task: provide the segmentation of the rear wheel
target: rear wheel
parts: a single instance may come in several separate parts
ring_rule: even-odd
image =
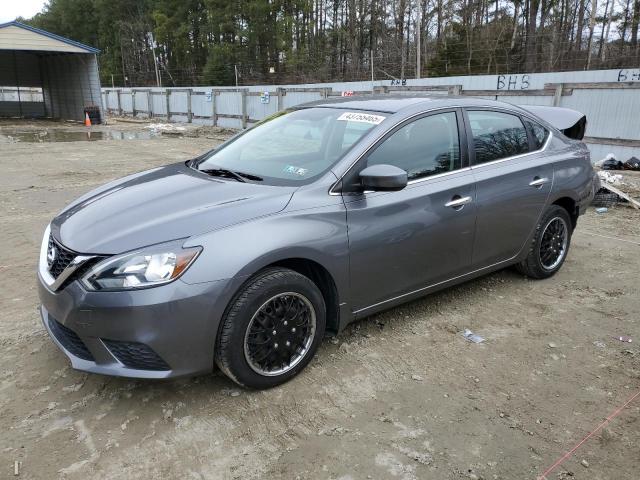
[[[222,371],[238,384],[253,388],[269,388],[289,380],[305,367],[313,357],[324,334],[326,320],[324,300],[320,291],[310,279],[294,271],[283,268],[270,268],[256,275],[245,285],[232,301],[226,312],[216,346],[216,362]]]
[[[557,205],[551,205],[544,213],[537,227],[527,258],[515,266],[520,272],[532,278],[541,279],[547,278],[553,275],[560,269],[566,258],[570,244],[572,229],[572,223],[568,212],[563,208]]]

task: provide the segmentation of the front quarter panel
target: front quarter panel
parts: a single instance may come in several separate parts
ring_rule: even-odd
[[[304,259],[313,261],[324,267],[331,275],[335,283],[342,306],[346,306],[348,287],[348,271],[349,267],[346,213],[341,197],[328,195],[328,184],[321,185],[298,191],[285,211],[228,227],[188,239],[183,246],[202,246],[203,250],[199,257],[181,278],[184,282],[192,284],[232,278],[247,278],[268,265],[288,259]]]

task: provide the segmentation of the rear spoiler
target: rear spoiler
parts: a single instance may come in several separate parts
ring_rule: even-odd
[[[585,133],[587,120],[585,115],[580,112],[568,108],[541,106],[521,105],[520,107],[526,110],[540,118],[559,130],[565,135],[570,138],[578,140],[582,140]]]

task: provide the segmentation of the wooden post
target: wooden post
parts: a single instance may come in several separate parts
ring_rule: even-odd
[[[241,97],[242,117],[242,127],[244,130],[247,126],[247,92],[245,89],[241,90]]]
[[[211,90],[212,102],[212,112],[213,126],[217,126],[218,120],[217,109],[216,98],[216,94],[215,90]]]
[[[188,89],[187,90],[187,121],[188,123],[192,123],[193,114],[192,111],[192,89],[190,88]]]
[[[556,86],[555,91],[553,102],[553,106],[558,107],[561,103],[561,99],[563,91],[563,84],[561,83]]]
[[[448,95],[453,95],[458,96],[460,95],[462,90],[462,86],[460,85],[453,85],[448,88]]]
[[[150,88],[147,92],[148,113],[148,117],[149,119],[153,118],[153,108],[152,91]]]
[[[135,103],[136,95],[136,91],[134,90],[131,91],[132,101],[132,117],[135,118],[136,116],[136,107]]]
[[[118,115],[121,116],[122,116],[122,112],[121,99],[121,89],[117,89],[117,99]]]
[[[282,87],[278,87],[277,90],[277,110],[279,111],[283,109],[283,89]]]
[[[170,122],[171,115],[170,110],[170,95],[171,93],[169,89],[167,89],[165,90],[166,96],[166,118],[167,122]]]

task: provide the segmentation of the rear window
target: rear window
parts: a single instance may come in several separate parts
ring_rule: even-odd
[[[529,152],[528,136],[524,125],[518,116],[500,112],[481,110],[483,111],[468,111],[468,115],[473,138],[475,153],[475,163],[485,163]]]

